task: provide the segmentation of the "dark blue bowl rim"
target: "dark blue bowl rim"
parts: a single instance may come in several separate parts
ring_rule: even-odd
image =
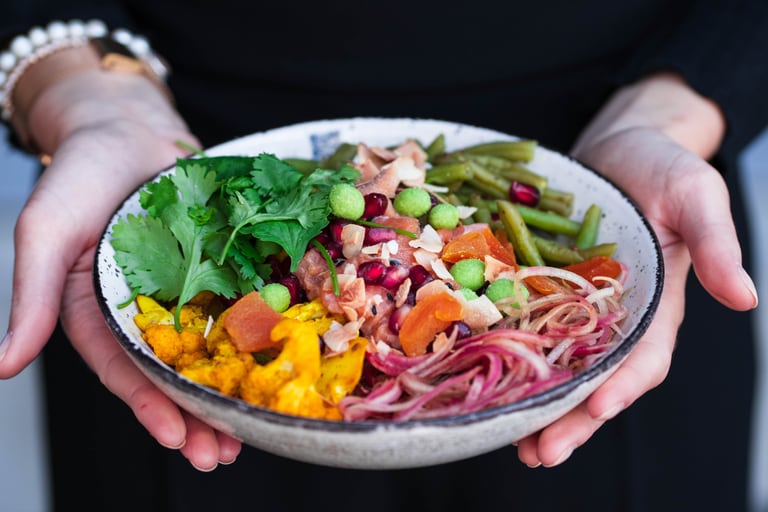
[[[278,425],[304,429],[343,433],[367,432],[377,430],[400,430],[421,427],[458,427],[488,420],[528,409],[540,407],[564,398],[575,389],[611,369],[628,355],[648,328],[657,310],[662,292],[665,269],[660,245],[654,231],[634,200],[613,182],[582,162],[539,144],[544,149],[556,153],[577,164],[614,188],[636,213],[653,245],[656,265],[654,294],[634,330],[611,351],[593,365],[567,381],[542,392],[509,404],[456,416],[396,422],[363,420],[351,422],[316,419],[289,415],[252,405],[193,382],[152,357],[139,347],[120,327],[118,320],[114,317],[101,288],[99,262],[109,229],[119,211],[143,185],[131,192],[110,217],[110,221],[103,231],[95,253],[92,277],[98,305],[112,334],[122,347],[143,369],[187,396],[210,402],[215,406],[235,409],[256,419]],[[471,125],[451,121],[413,118],[408,121],[434,121],[475,128]],[[385,118],[359,118],[383,121],[399,121],[403,119]],[[340,119],[331,121],[355,121],[359,119]],[[315,122],[307,122],[291,126],[310,125]]]

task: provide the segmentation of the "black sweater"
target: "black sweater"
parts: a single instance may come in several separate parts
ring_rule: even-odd
[[[675,69],[703,94],[716,100],[727,114],[728,134],[724,150],[732,156],[749,142],[767,123],[768,103],[762,96],[768,88],[768,67],[763,63],[768,46],[768,3],[761,1],[628,0],[620,2],[593,0],[578,2],[477,0],[467,4],[452,4],[435,0],[371,2],[345,0],[330,2],[246,2],[238,0],[175,0],[77,1],[63,2],[38,0],[8,7],[4,33],[11,34],[52,19],[97,18],[148,36],[155,49],[169,61],[173,70],[171,81],[181,112],[206,145],[267,128],[309,119],[366,115],[433,117],[484,125],[534,139],[564,152],[612,89],[656,69]]]
[[[419,1],[249,2],[245,0],[165,0],[87,1],[28,0],[0,5],[0,22],[9,36],[53,19],[96,18],[143,33],[172,66],[171,84],[181,113],[205,145],[284,124],[320,118],[367,115],[429,117],[468,122],[535,139],[564,152],[613,90],[653,70],[670,69],[680,72],[697,90],[717,101],[726,115],[729,130],[720,156],[729,162],[768,123],[768,65],[768,2],[700,0],[551,1],[523,2],[476,0],[470,3]],[[605,426],[561,468],[529,470],[517,461],[514,447],[458,463],[408,471],[358,472],[321,468],[276,457],[246,447],[236,463],[206,475],[193,470],[178,453],[156,446],[129,411],[89,373],[59,331],[44,353],[54,500],[59,510],[287,510],[387,511],[396,510],[624,511],[745,510],[753,368],[748,317],[730,312],[707,296],[692,278],[687,311],[671,372],[659,392],[651,392]]]

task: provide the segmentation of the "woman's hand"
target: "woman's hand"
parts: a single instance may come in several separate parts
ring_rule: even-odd
[[[654,321],[620,368],[580,406],[538,433],[518,442],[518,457],[529,466],[553,466],[564,462],[575,448],[585,443],[600,426],[664,380],[669,369],[678,328],[683,320],[686,276],[692,262],[697,277],[710,294],[727,307],[740,311],[757,307],[757,296],[753,283],[741,265],[741,251],[730,211],[728,191],[720,174],[705,161],[714,154],[722,138],[724,123],[716,106],[698,95],[673,75],[658,75],[623,90],[610,101],[584,133],[572,152],[575,157],[607,176],[635,200],[652,225],[661,243],[665,267],[664,291]]]
[[[72,76],[47,88],[34,104],[28,118],[31,133],[40,148],[53,156],[50,166],[45,170],[18,219],[15,231],[15,258],[13,296],[8,335],[0,348],[0,378],[9,378],[17,374],[39,354],[53,331],[58,317],[75,348],[107,388],[130,406],[138,419],[162,446],[179,449],[200,470],[211,470],[220,462],[231,463],[239,453],[240,442],[205,425],[180,409],[144,377],[116,342],[107,328],[97,305],[92,282],[94,250],[104,228],[115,209],[135,188],[184,154],[176,141],[198,144],[159,88],[142,76],[93,70]]]

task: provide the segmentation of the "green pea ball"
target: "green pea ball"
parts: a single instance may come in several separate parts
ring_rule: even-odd
[[[329,201],[332,213],[338,217],[350,220],[357,220],[363,215],[365,208],[365,200],[361,192],[351,184],[345,183],[338,183],[331,188],[329,196]]]
[[[468,288],[474,291],[482,287],[485,282],[485,264],[482,260],[474,258],[469,258],[458,261],[451,267],[450,272],[456,282],[463,287]]]
[[[428,212],[432,206],[430,195],[426,190],[419,188],[406,188],[397,194],[393,202],[393,206],[399,214],[412,217],[420,217]]]
[[[494,303],[507,298],[516,296],[517,292],[513,281],[506,278],[500,278],[489,284],[485,292],[486,296]],[[526,299],[528,296],[528,290],[523,285],[519,291]],[[517,302],[511,305],[518,308],[520,306]]]
[[[457,291],[462,294],[465,299],[465,300],[470,301],[474,300],[478,298],[478,296],[476,292],[468,288],[461,288]]]
[[[291,297],[290,291],[285,285],[278,283],[271,283],[262,287],[259,292],[263,300],[273,309],[279,313],[286,311],[290,307]]]
[[[459,219],[459,210],[454,204],[443,203],[435,206],[430,210],[428,219],[430,224],[436,229],[453,229],[458,225]]]

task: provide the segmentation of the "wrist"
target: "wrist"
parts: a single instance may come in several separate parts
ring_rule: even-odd
[[[636,128],[650,128],[661,132],[681,146],[704,159],[708,159],[716,153],[722,142],[726,128],[726,122],[721,110],[715,102],[701,95],[690,87],[679,75],[671,73],[659,73],[622,88],[613,95],[582,134],[575,147],[575,151],[581,151],[587,146],[620,131]]]
[[[141,76],[160,90],[172,101],[172,97],[164,82],[167,72],[165,64],[151,49],[145,39],[122,29],[117,29],[110,33],[102,22],[95,20],[85,23],[74,20],[68,23],[51,22],[45,30],[39,27],[32,28],[28,34],[17,36],[11,43],[7,50],[0,53],[0,112],[4,121],[8,122],[22,146],[34,153],[39,153],[39,147],[30,130],[30,115],[36,102],[46,91],[71,78],[91,73],[114,73]]]

